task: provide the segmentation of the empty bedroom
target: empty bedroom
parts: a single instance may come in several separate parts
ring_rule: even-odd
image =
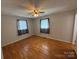
[[[1,57],[2,55],[1,59],[77,59],[77,41],[77,30],[76,26],[77,22],[77,1],[75,0],[1,0]]]

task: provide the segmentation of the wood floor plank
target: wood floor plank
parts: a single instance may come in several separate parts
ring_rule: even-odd
[[[74,48],[72,44],[59,41],[50,39],[37,36],[31,36],[30,38],[24,39],[22,40],[9,45],[5,46],[2,48],[3,50],[4,59],[76,59],[76,54],[74,50]]]

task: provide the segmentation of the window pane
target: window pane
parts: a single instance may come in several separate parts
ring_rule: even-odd
[[[18,35],[22,35],[28,33],[29,33],[28,26],[28,24],[26,20],[18,20],[17,25],[18,23]]]
[[[40,28],[40,32],[43,33],[49,34],[49,19],[47,18],[45,19],[40,20],[40,24],[41,24]]]
[[[42,29],[46,29],[50,26],[48,26],[49,24],[48,23],[48,19],[44,19],[46,20],[41,20],[41,27]]]
[[[27,26],[26,21],[19,21],[18,24],[18,30],[23,30],[27,29]]]

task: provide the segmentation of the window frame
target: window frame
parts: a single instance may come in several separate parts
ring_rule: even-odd
[[[23,34],[29,33],[28,24],[27,20],[22,19],[22,20],[21,19],[17,19],[17,34],[20,35],[25,35]],[[26,24],[27,28],[28,29],[22,30],[18,30],[18,23],[19,21],[25,21],[27,25]],[[19,31],[26,31],[25,33],[21,33],[21,32],[19,34]]]
[[[42,33],[49,34],[50,32],[50,23],[49,18],[42,18],[44,19],[40,19],[40,33]],[[48,32],[42,32],[43,29],[41,27],[41,21],[44,20],[47,19],[48,21],[48,30],[47,28]],[[45,28],[45,30],[46,30],[46,29]]]

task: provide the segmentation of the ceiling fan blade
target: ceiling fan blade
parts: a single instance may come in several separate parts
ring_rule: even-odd
[[[38,12],[41,13],[46,13],[44,12]]]

